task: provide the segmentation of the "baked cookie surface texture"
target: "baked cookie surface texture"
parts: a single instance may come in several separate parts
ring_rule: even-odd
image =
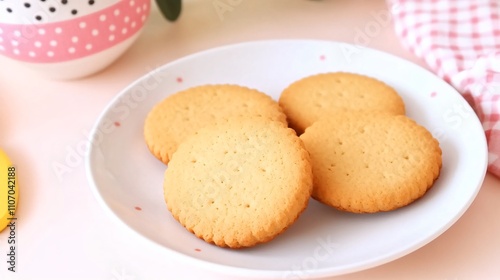
[[[239,248],[248,247],[271,240],[292,225],[307,206],[312,190],[312,170],[308,153],[294,131],[279,122],[265,120],[261,118],[240,118],[202,129],[182,143],[172,158],[165,173],[164,186],[164,195],[167,206],[172,215],[188,230],[207,242],[223,247]]]
[[[325,204],[345,211],[357,213],[370,213],[394,210],[409,204],[421,197],[429,190],[439,175],[442,162],[441,151],[438,141],[424,128],[408,117],[401,115],[394,115],[379,113],[368,113],[351,112],[330,115],[319,120],[310,127],[300,136],[310,154],[313,169],[314,181],[313,198]]]
[[[216,85],[204,85],[191,88],[173,94],[157,104],[149,113],[144,123],[144,137],[147,145],[152,154],[167,165],[180,143],[199,129],[214,124],[218,121],[229,118],[244,116],[257,116],[276,121],[286,124],[286,117],[277,103],[265,94],[259,91],[242,86],[227,84],[220,84]]]
[[[366,76],[352,73],[338,72],[333,72],[314,75],[303,78],[289,85],[282,93],[278,102],[287,116],[290,127],[294,128],[299,135],[323,115],[340,111],[350,110],[361,111],[381,111],[398,115],[405,115],[405,106],[403,100],[394,89],[382,82],[373,78]]]

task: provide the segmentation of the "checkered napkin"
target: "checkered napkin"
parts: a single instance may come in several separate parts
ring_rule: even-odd
[[[396,32],[404,45],[411,51],[424,60],[432,71],[456,88],[472,106],[482,122],[488,142],[489,156],[489,172],[500,177],[500,0],[387,0],[392,14]]]

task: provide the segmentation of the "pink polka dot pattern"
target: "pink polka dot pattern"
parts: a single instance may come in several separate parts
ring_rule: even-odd
[[[49,63],[62,62],[82,58],[100,52],[124,41],[132,36],[142,28],[150,12],[150,0],[123,0],[100,11],[65,21],[52,23],[23,25],[19,24],[0,24],[0,54],[17,60],[35,63]]]

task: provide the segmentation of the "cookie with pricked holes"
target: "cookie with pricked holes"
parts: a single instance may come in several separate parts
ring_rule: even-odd
[[[403,100],[393,88],[382,82],[374,78],[359,74],[340,72],[333,72],[331,73],[323,73],[305,77],[289,85],[282,93],[279,99],[279,103],[287,116],[290,127],[294,128],[299,135],[308,127],[321,117],[321,115],[335,112],[348,110],[363,111],[380,111],[398,115],[405,115],[405,106]]]
[[[218,85],[204,85],[190,88],[169,96],[160,102],[151,110],[146,119],[144,127],[144,136],[148,147],[152,154],[167,165],[179,145],[188,137],[192,135],[201,128],[212,125],[221,120],[236,117],[246,117],[257,116],[286,124],[286,117],[277,103],[272,98],[257,90],[237,85],[222,84]]]
[[[254,246],[271,240],[291,226],[307,206],[312,190],[312,171],[308,154],[302,142],[293,130],[276,121],[269,121],[261,118],[234,119],[200,130],[194,135],[185,140],[174,154],[165,173],[164,186],[164,195],[167,206],[173,217],[181,223],[186,229],[207,242],[223,247],[237,248]]]
[[[442,162],[442,153],[438,142],[427,129],[406,116],[377,113],[343,112],[322,117],[310,127],[300,136],[310,154],[313,168],[314,182],[313,198],[323,203],[341,210],[358,213],[370,213],[393,210],[407,205],[421,197],[430,189],[440,173]]]

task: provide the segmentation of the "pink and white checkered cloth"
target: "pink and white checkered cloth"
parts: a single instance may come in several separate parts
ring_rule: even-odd
[[[423,59],[432,71],[456,88],[472,106],[482,122],[488,142],[489,156],[489,172],[500,177],[500,0],[387,0],[392,14],[396,32],[405,46],[419,57]]]

